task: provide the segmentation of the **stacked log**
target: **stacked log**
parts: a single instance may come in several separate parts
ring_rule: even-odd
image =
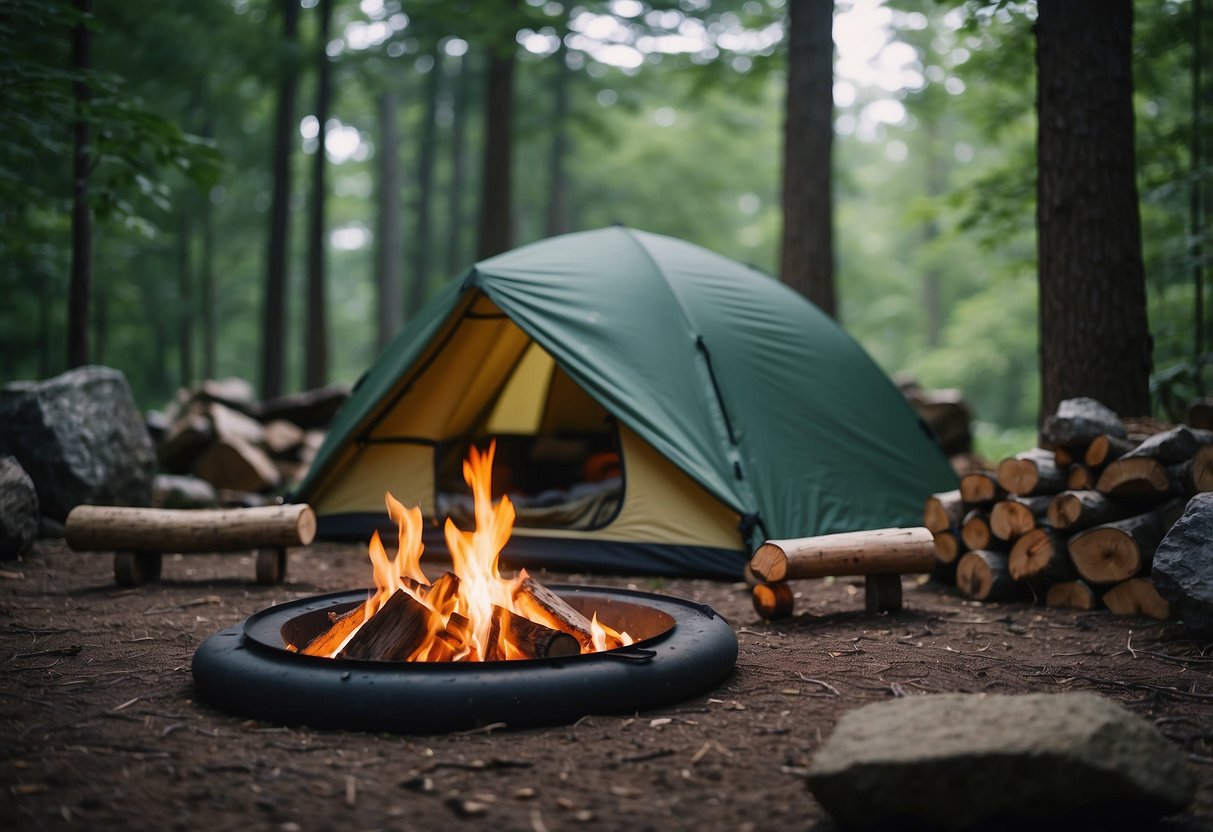
[[[1103,606],[1118,614],[1169,617],[1169,606],[1154,588],[1149,577],[1154,551],[1193,494],[1213,490],[1213,431],[1182,425],[1171,426],[1149,419],[1123,419],[1092,398],[1065,400],[1042,427],[1038,446],[1000,461],[993,469],[963,476],[958,491],[932,495],[924,507],[924,523],[936,540],[937,576],[952,574],[959,593],[972,600],[995,601],[1031,597],[1049,605],[1085,609]]]
[[[175,481],[173,495],[180,495],[181,476],[193,477],[213,486],[214,504],[226,506],[253,506],[267,503],[275,495],[287,491],[302,480],[325,436],[330,420],[348,396],[348,389],[335,385],[262,401],[255,399],[250,385],[241,379],[207,380],[179,391],[163,411],[151,411],[146,419],[156,445],[160,471]],[[190,508],[206,506],[170,504],[168,489],[156,499],[159,507]]]

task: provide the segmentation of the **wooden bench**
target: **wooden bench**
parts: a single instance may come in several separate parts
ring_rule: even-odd
[[[114,552],[114,578],[119,585],[134,586],[160,578],[163,553],[206,553],[256,551],[256,583],[266,585],[280,584],[285,578],[287,566],[287,547],[309,545],[315,537],[316,519],[312,508],[304,503],[250,508],[182,510],[82,505],[70,511],[65,524],[65,540],[77,552]]]
[[[752,602],[757,613],[766,620],[790,617],[794,609],[794,596],[788,580],[840,576],[865,576],[865,609],[870,613],[902,609],[901,575],[931,572],[936,563],[933,533],[924,527],[880,529],[784,540],[768,540],[757,549],[748,564],[747,581],[752,583]]]

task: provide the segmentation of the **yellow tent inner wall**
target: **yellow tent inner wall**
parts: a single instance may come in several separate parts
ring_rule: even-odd
[[[471,305],[441,348],[403,376],[365,436],[369,441],[351,443],[352,449],[312,495],[311,503],[321,515],[385,511],[384,494],[387,490],[406,505],[418,505],[428,520],[435,519],[435,448],[440,443],[471,435],[540,434],[564,430],[602,431],[607,413],[563,372],[549,355],[482,295]],[[739,549],[738,514],[724,505],[625,426],[619,428],[624,484],[624,501],[616,517],[603,528],[590,531],[515,527],[515,536],[677,544]]]

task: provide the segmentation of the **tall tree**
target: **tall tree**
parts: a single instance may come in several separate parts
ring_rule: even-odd
[[[1063,398],[1093,396],[1122,415],[1148,414],[1151,337],[1148,329],[1136,175],[1131,60],[1132,0],[1041,0],[1036,28],[1038,132],[1037,231],[1039,267],[1041,414],[1052,413]]]
[[[507,11],[496,19],[493,33],[487,38],[488,60],[487,81],[484,91],[485,106],[480,209],[478,228],[477,259],[483,259],[511,248],[512,215],[513,91],[516,46],[514,18],[517,12],[518,0],[501,0]]]
[[[789,0],[787,31],[787,84],[784,138],[783,215],[780,280],[797,290],[830,316],[836,316],[834,276],[832,179],[833,109],[833,0]]]
[[[450,171],[446,263],[446,274],[453,276],[466,266],[465,233],[465,192],[467,185],[467,163],[466,152],[468,100],[471,70],[466,54],[457,59],[452,95],[452,120],[450,130]]]
[[[88,203],[90,170],[92,166],[87,108],[90,94],[85,74],[91,67],[90,51],[91,47],[91,0],[73,0],[78,17],[72,31],[72,68],[74,73],[73,94],[75,101],[75,117],[73,127],[73,166],[71,240],[71,273],[68,297],[67,362],[69,368],[87,364],[89,360],[89,303],[92,279],[91,264],[91,211]]]
[[[550,127],[552,134],[549,161],[549,174],[545,231],[547,236],[555,236],[569,231],[568,204],[568,183],[565,167],[569,149],[568,123],[570,103],[569,89],[572,73],[567,62],[567,49],[563,38],[552,60],[554,71],[551,81],[551,91],[553,102],[553,109]]]
[[[424,106],[417,160],[415,225],[412,252],[412,274],[409,280],[405,312],[409,318],[415,315],[425,301],[429,286],[432,240],[433,175],[436,158],[436,135],[441,73],[440,61],[442,54],[436,43],[429,53],[430,65],[423,87]]]
[[[177,330],[180,377],[179,381],[182,387],[188,387],[195,379],[194,352],[193,346],[194,336],[194,316],[192,260],[192,244],[193,232],[188,201],[183,200],[178,219],[177,238],[177,261],[178,289]]]
[[[327,51],[331,28],[332,0],[319,0],[318,11],[320,16],[316,60],[316,118],[318,122],[317,144],[312,161],[312,197],[310,206],[307,265],[307,304],[304,352],[305,359],[304,388],[317,388],[327,383],[328,369],[328,348],[325,294],[325,264],[327,137],[327,125],[331,102],[332,66]]]
[[[276,112],[273,130],[271,159],[272,183],[266,278],[262,312],[261,349],[261,392],[264,397],[278,396],[283,392],[285,368],[285,317],[291,183],[291,160],[295,126],[295,103],[298,75],[296,56],[299,9],[298,0],[281,0],[283,23],[281,40]]]
[[[1202,113],[1205,94],[1202,78],[1204,57],[1203,50],[1203,0],[1191,0],[1192,19],[1190,28],[1191,46],[1191,126],[1189,167],[1191,176],[1189,198],[1189,220],[1188,231],[1191,242],[1191,269],[1194,294],[1194,330],[1193,334],[1197,392],[1204,395],[1203,366],[1205,362],[1205,331],[1204,264],[1202,238],[1207,232],[1204,219],[1204,203],[1202,194],[1203,160],[1202,138],[1204,126]]]
[[[375,157],[377,210],[376,241],[377,334],[376,347],[381,351],[398,332],[402,324],[401,259],[402,245],[400,199],[399,140],[396,123],[399,106],[396,89],[388,88],[380,92],[377,98],[378,150]]]

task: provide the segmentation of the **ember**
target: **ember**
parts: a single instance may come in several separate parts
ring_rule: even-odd
[[[491,497],[491,472],[495,443],[483,454],[473,447],[463,466],[464,478],[473,492],[476,530],[463,532],[448,518],[444,530],[454,569],[431,582],[421,569],[423,516],[417,507],[407,508],[388,492],[386,499],[388,513],[399,529],[397,554],[390,558],[377,532],[368,546],[375,586],[364,604],[340,615],[332,614],[330,627],[297,650],[307,656],[423,662],[493,661],[593,653],[632,644],[633,638],[598,621],[596,613],[589,619],[522,570],[514,579],[503,579],[498,572],[498,556],[511,535],[516,509],[506,495],[494,506]]]

